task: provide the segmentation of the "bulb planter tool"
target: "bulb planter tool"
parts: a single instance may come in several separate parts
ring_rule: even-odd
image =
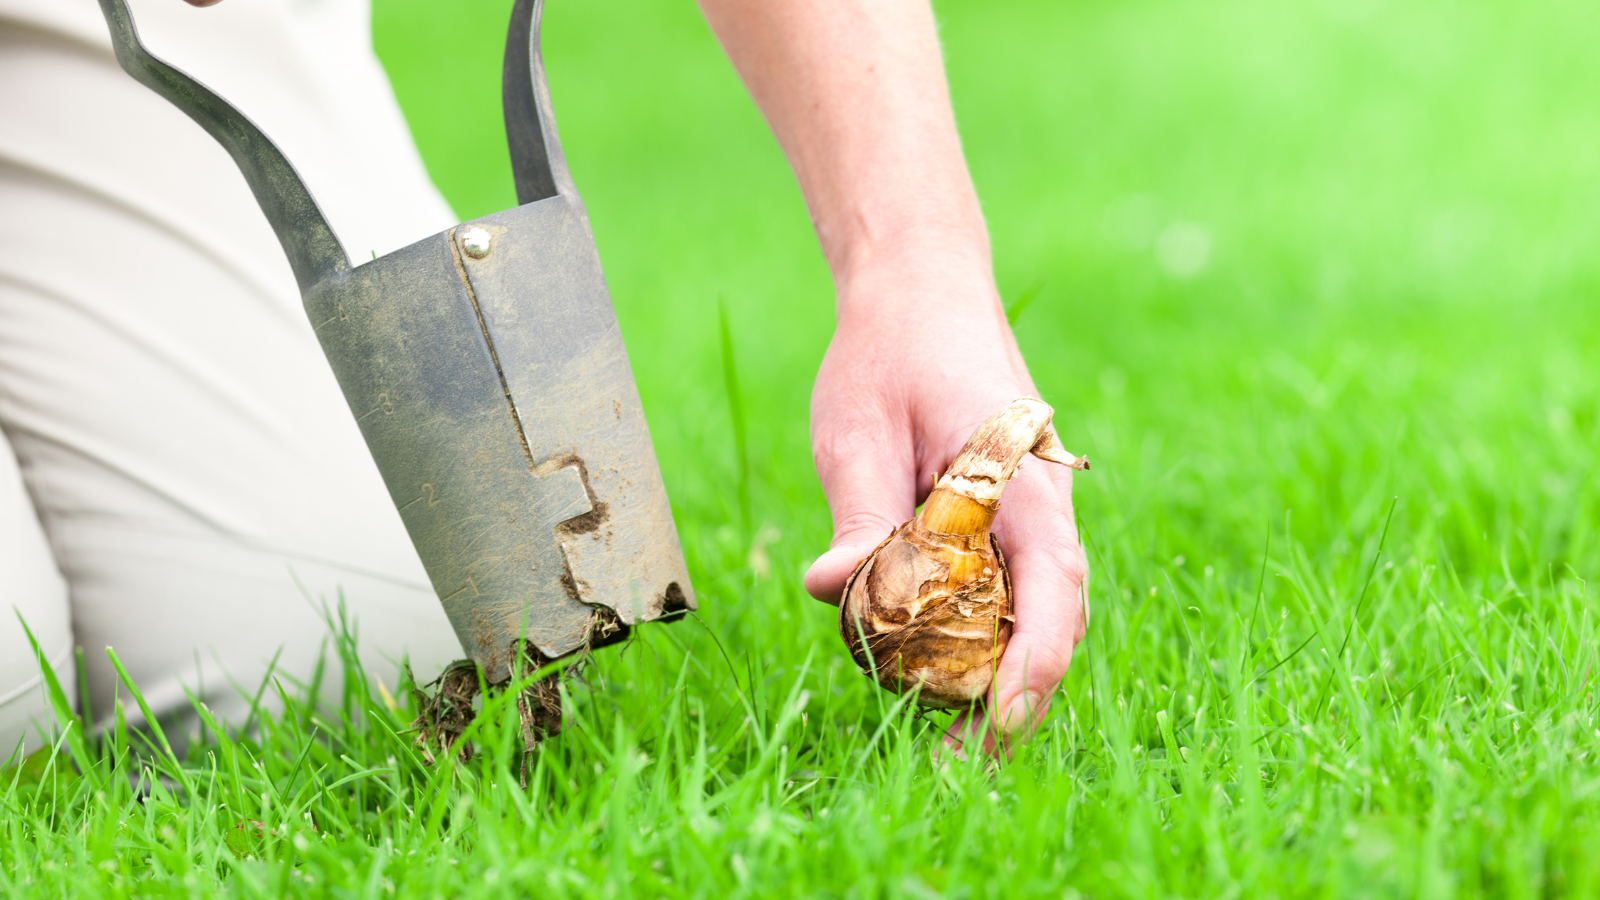
[[[561,152],[539,49],[540,0],[515,0],[503,69],[503,102],[519,207],[470,221],[354,268],[311,194],[279,149],[242,113],[198,82],[149,53],[139,40],[126,0],[100,0],[120,66],[203,126],[232,155],[284,248],[303,296],[305,311],[461,644],[492,685],[512,676],[515,656],[530,647],[547,660],[622,639],[629,626],[697,608],[667,497],[588,221]]]

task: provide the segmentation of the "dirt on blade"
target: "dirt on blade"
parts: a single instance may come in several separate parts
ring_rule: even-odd
[[[416,745],[429,765],[454,753],[461,762],[469,762],[475,754],[471,742],[461,739],[475,718],[485,688],[493,696],[551,663],[532,643],[518,640],[513,652],[513,674],[506,682],[485,685],[479,665],[467,658],[450,663],[436,680],[412,691],[418,714],[412,725]],[[578,674],[586,660],[581,660],[535,680],[519,691],[515,701],[525,753],[531,753],[544,741],[560,733],[563,721],[560,686],[563,677]],[[594,648],[609,643],[627,628],[612,610],[598,606],[590,619],[580,656],[585,657]],[[408,681],[417,684],[407,671]]]

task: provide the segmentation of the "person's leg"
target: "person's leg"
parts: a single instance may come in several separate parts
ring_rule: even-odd
[[[72,628],[86,655],[89,694],[97,717],[108,714],[117,682],[104,650],[113,646],[158,715],[183,711],[190,690],[238,724],[244,716],[234,685],[253,691],[281,649],[276,671],[294,680],[311,672],[328,632],[318,601],[334,604],[344,595],[373,673],[394,685],[394,660],[409,652],[422,678],[461,652],[314,337],[282,253],[231,160],[203,131],[92,48],[0,27],[0,286],[0,420],[70,596]],[[424,236],[439,229],[437,195],[413,180],[390,183],[387,191],[419,197],[411,224],[393,222],[394,195],[372,205],[390,219],[383,227]],[[51,654],[63,643],[59,628],[49,636]],[[387,144],[349,151],[383,153]],[[320,127],[313,109],[305,127]]]
[[[76,684],[70,615],[66,590],[20,476],[8,443],[0,436],[0,574],[0,653],[0,768],[20,749],[25,755],[41,747],[50,722],[40,669],[21,622],[30,630],[70,698]]]

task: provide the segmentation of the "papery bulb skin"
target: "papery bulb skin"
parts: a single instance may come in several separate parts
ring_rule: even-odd
[[[917,517],[899,526],[854,570],[847,581],[840,606],[840,632],[854,660],[882,686],[898,694],[918,688],[918,701],[923,707],[965,709],[983,704],[1014,627],[1012,589],[1004,557],[988,527],[999,509],[1000,495],[1026,454],[1077,469],[1088,469],[1088,460],[1064,453],[1050,424],[1053,410],[1041,401],[1025,397],[1008,405],[981,424],[934,488]]]

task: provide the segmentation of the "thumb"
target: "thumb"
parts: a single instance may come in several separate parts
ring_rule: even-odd
[[[893,440],[886,434],[857,433],[847,438],[818,438],[814,452],[818,474],[834,520],[834,533],[830,548],[813,563],[803,580],[806,591],[816,599],[837,604],[849,575],[897,526],[911,518],[915,507],[916,486],[909,440]]]

